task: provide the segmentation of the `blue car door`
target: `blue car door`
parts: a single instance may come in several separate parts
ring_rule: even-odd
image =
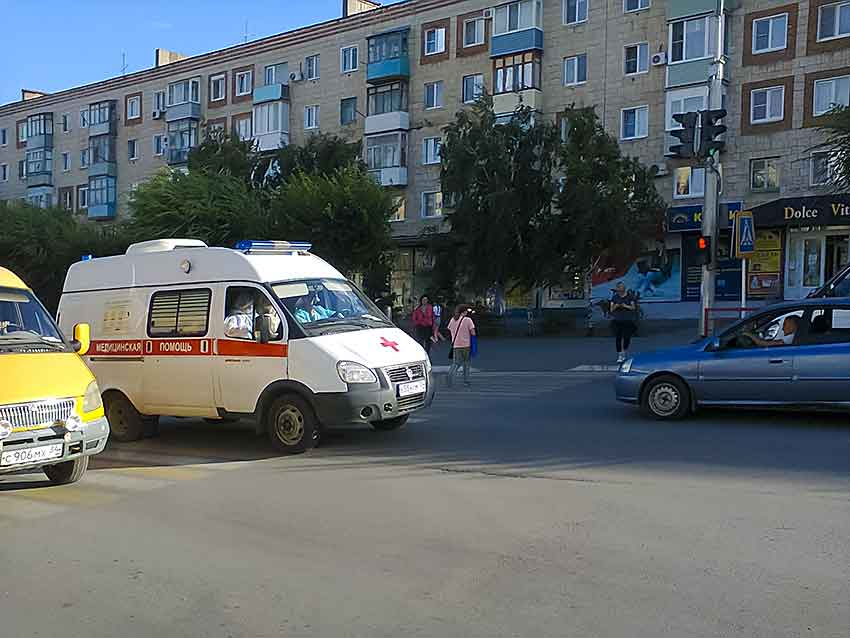
[[[773,347],[739,348],[728,348],[713,352],[706,352],[700,364],[697,394],[701,402],[731,403],[746,404],[783,402],[788,400],[793,372],[793,356],[796,346],[778,346]]]
[[[808,330],[794,354],[794,400],[799,403],[843,403],[850,402],[850,306],[832,306],[826,305],[813,310]]]

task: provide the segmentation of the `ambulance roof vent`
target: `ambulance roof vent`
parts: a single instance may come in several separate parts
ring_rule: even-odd
[[[169,251],[186,248],[204,248],[208,245],[201,240],[187,239],[160,239],[136,243],[129,246],[126,251],[126,255],[135,255]]]

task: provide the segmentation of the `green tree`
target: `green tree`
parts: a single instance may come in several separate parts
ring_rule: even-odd
[[[815,146],[812,150],[828,152],[831,168],[829,183],[834,191],[845,191],[850,190],[850,108],[843,106],[837,106],[823,117],[818,119],[822,122],[818,127],[824,138],[823,142]]]
[[[229,175],[250,182],[259,159],[254,149],[254,143],[250,141],[241,141],[237,135],[231,135],[219,130],[208,130],[201,144],[189,153],[188,162],[189,173],[205,172],[217,175]]]

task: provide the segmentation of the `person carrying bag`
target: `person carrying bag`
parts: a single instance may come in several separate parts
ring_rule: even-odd
[[[448,387],[452,386],[454,376],[461,365],[463,369],[464,381],[465,386],[470,386],[470,368],[471,342],[476,333],[476,329],[473,321],[469,316],[469,306],[462,304],[456,308],[454,315],[447,326],[452,336],[452,344],[449,356],[452,362],[449,372],[447,382]]]

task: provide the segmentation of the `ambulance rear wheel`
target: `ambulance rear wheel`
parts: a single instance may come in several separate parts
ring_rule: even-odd
[[[289,394],[276,398],[270,406],[266,414],[266,429],[272,445],[280,452],[287,454],[299,454],[316,446],[319,436],[319,429],[317,420],[310,405],[302,398],[293,394]]]
[[[145,432],[145,420],[126,397],[122,394],[113,392],[104,396],[105,412],[110,428],[110,437],[120,442],[129,442],[141,439]]]

